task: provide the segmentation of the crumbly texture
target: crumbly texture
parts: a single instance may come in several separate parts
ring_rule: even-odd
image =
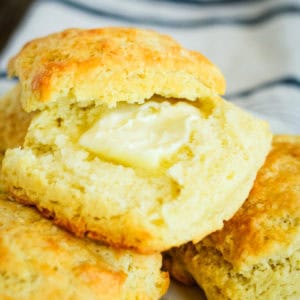
[[[20,101],[20,97],[21,89],[18,83],[14,88],[7,92],[0,100],[0,153],[4,153],[7,148],[13,148],[22,145],[24,140],[25,135],[30,123],[32,117],[32,113],[26,113],[22,108]]]
[[[158,299],[166,292],[169,281],[168,274],[161,271],[161,255],[157,254],[146,256],[127,251],[110,248],[87,240],[77,238],[58,228],[48,220],[43,218],[33,209],[8,200],[6,194],[0,194],[0,298],[12,300],[66,299],[70,300],[89,299],[117,300],[124,299]]]
[[[23,144],[25,136],[31,120],[33,116],[33,113],[26,113],[23,109],[21,105],[20,98],[21,90],[19,84],[18,84],[0,98],[0,167],[2,162],[6,149],[20,146]],[[0,192],[4,190],[1,172],[0,174]]]
[[[196,245],[190,243],[171,251],[167,256],[167,265],[173,276],[184,283],[191,283],[191,275],[204,290],[208,299],[271,299],[300,299],[300,157],[300,136],[275,136],[273,143],[273,147],[264,165],[259,172],[252,190],[247,200],[231,220],[226,221],[223,229],[212,234]]]
[[[191,240],[197,242],[207,235],[223,226],[223,221],[231,218],[245,200],[252,186],[257,172],[263,163],[270,147],[271,135],[268,125],[231,104],[216,96],[202,99],[196,102],[185,101],[194,105],[200,111],[200,119],[194,122],[188,141],[174,154],[166,159],[159,169],[153,172],[140,168],[126,166],[95,155],[81,147],[78,142],[80,136],[111,107],[103,106],[80,107],[76,105],[47,109],[37,114],[31,123],[23,149],[15,149],[7,151],[3,163],[3,172],[8,190],[18,201],[35,205],[40,211],[60,225],[80,236],[86,235],[117,247],[130,248],[143,253],[166,250],[174,246],[178,246]],[[172,99],[164,99],[175,103],[184,100]]]
[[[167,97],[175,97],[195,100],[202,96],[206,96],[212,93],[224,94],[225,88],[225,81],[220,71],[206,58],[199,53],[185,49],[170,37],[153,31],[131,28],[103,28],[90,30],[76,29],[71,29],[34,40],[26,44],[23,48],[9,63],[9,71],[10,75],[19,77],[22,88],[22,102],[25,110],[29,111],[63,103],[72,103],[79,102],[83,105],[88,105],[92,102],[99,104],[105,103],[113,107],[117,102],[124,101],[132,103],[141,102],[155,94]]]

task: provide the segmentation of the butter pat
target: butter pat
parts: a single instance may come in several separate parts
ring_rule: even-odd
[[[188,142],[191,134],[193,123],[200,120],[200,114],[197,108],[184,102],[177,102],[175,105],[168,102],[159,102],[149,101],[142,105],[134,104],[122,104],[111,110],[103,114],[99,120],[87,131],[80,137],[79,142],[81,146],[107,160],[113,161],[131,167],[140,167],[150,169],[158,169],[163,161],[171,156],[183,145]]]

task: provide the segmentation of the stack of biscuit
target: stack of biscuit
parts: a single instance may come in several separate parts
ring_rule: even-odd
[[[9,63],[8,73],[19,78],[18,86],[5,98],[15,101],[23,132],[17,141],[3,146],[7,149],[2,166],[2,173],[5,189],[2,202],[0,253],[4,253],[0,267],[0,295],[5,299],[35,299],[55,297],[63,299],[158,299],[167,291],[168,274],[161,270],[162,259],[161,252],[166,251],[166,264],[175,277],[188,282],[192,275],[202,285],[202,281],[188,268],[186,256],[192,257],[189,245],[206,241],[214,231],[221,230],[245,202],[257,174],[269,152],[272,136],[267,124],[221,98],[225,88],[225,81],[218,68],[199,53],[185,49],[171,38],[149,30],[121,28],[106,28],[89,30],[71,29],[29,42]],[[221,262],[211,260],[211,268],[220,266]],[[217,290],[223,289],[220,283],[216,283]],[[7,197],[20,203],[7,202]]]

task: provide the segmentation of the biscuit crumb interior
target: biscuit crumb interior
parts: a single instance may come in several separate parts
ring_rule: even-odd
[[[81,106],[76,104],[57,106],[38,112],[30,126],[23,149],[14,149],[7,153],[3,169],[10,186],[20,188],[14,190],[15,195],[40,208],[46,208],[51,212],[50,216],[63,220],[70,220],[79,226],[71,229],[79,234],[89,231],[101,232],[100,238],[119,240],[128,245],[139,245],[146,252],[169,247],[192,239],[199,240],[211,231],[222,227],[222,221],[229,218],[238,208],[250,189],[257,169],[262,163],[269,146],[271,136],[267,124],[255,119],[247,113],[216,96],[192,102],[181,99],[160,99],[172,103],[180,101],[199,110],[199,116],[192,124],[188,138],[174,153],[165,159],[154,172],[148,169],[116,163],[85,149],[79,142],[81,136],[88,130],[109,110],[118,109],[100,105]],[[88,224],[80,227],[82,217]],[[158,101],[155,97],[148,100]],[[65,226],[67,221],[61,221]]]

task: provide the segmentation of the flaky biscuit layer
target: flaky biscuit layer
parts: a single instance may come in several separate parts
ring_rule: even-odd
[[[4,193],[0,195],[0,299],[30,300],[51,299],[101,299],[106,300],[158,299],[166,292],[169,281],[167,273],[160,271],[161,265],[161,254],[146,256],[127,251],[110,248],[90,241],[86,239],[79,239],[58,228],[48,220],[41,217],[34,209],[9,201]]]
[[[70,29],[28,42],[23,48],[9,63],[9,71],[10,75],[19,77],[22,88],[22,102],[25,109],[29,111],[57,104],[80,102],[82,106],[94,102],[98,104],[105,103],[113,107],[117,102],[124,101],[132,103],[137,102],[141,103],[155,94],[167,97],[185,98],[191,100],[214,93],[224,94],[225,88],[225,81],[218,68],[200,53],[187,50],[171,38],[153,31],[131,28],[119,28],[85,29]]]
[[[223,229],[212,234],[196,245],[190,243],[171,251],[169,256],[166,260],[172,275],[179,280],[186,283],[191,283],[191,275],[205,291],[208,299],[299,299],[300,272],[299,268],[300,260],[300,136],[286,136],[282,135],[274,137],[272,149],[258,175],[248,198],[233,218],[226,222]]]

